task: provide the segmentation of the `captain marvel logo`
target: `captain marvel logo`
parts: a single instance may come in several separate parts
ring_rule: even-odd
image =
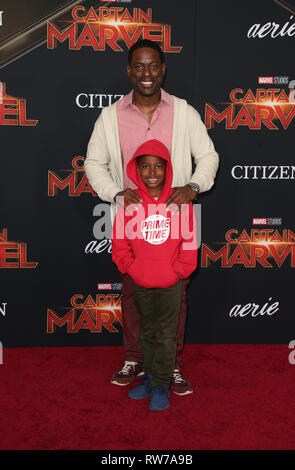
[[[145,240],[149,243],[156,245],[164,243],[168,239],[170,232],[170,218],[167,218],[161,215],[157,214],[158,215],[152,215],[146,218],[141,224],[141,231]]]

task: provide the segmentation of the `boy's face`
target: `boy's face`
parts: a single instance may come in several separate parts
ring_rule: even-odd
[[[152,190],[153,193],[162,189],[164,182],[165,178],[166,166],[166,161],[160,157],[147,155],[148,156],[142,156],[137,159],[137,172],[141,177],[144,183],[150,191]]]

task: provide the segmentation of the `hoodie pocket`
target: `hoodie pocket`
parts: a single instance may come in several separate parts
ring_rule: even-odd
[[[171,261],[155,260],[151,259],[137,258],[131,265],[128,270],[128,273],[134,281],[137,284],[143,287],[150,288],[162,287],[162,288],[171,286],[178,282],[179,278],[173,270],[171,265]]]

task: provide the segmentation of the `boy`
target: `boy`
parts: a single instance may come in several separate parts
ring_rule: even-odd
[[[193,272],[197,264],[196,233],[195,221],[192,204],[187,205],[180,214],[167,209],[165,202],[173,192],[171,187],[172,177],[172,166],[167,148],[159,141],[154,139],[146,142],[137,149],[127,166],[127,174],[139,188],[135,190],[143,202],[132,217],[129,213],[132,207],[128,206],[129,215],[122,207],[118,209],[113,230],[112,254],[113,260],[122,274],[128,273],[133,280],[135,302],[141,315],[141,339],[143,355],[143,369],[146,374],[143,378],[143,382],[128,393],[129,398],[137,399],[152,396],[148,407],[152,410],[163,410],[169,407],[169,387],[174,368],[176,349],[176,335],[180,306],[181,282]]]

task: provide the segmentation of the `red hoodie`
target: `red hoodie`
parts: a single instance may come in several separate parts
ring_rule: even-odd
[[[188,277],[197,267],[196,223],[192,205],[190,202],[181,213],[173,215],[167,208],[165,203],[167,199],[174,191],[171,186],[173,172],[169,153],[164,144],[155,139],[146,142],[137,149],[127,166],[127,174],[137,185],[136,193],[141,197],[142,203],[137,210],[131,216],[122,207],[118,208],[114,224],[112,238],[112,257],[118,268],[122,274],[128,273],[136,284],[146,288],[159,287],[163,288],[174,285],[178,280]],[[153,198],[136,170],[136,158],[143,155],[151,155],[160,157],[166,160],[166,172],[164,184],[160,195],[157,200]]]

